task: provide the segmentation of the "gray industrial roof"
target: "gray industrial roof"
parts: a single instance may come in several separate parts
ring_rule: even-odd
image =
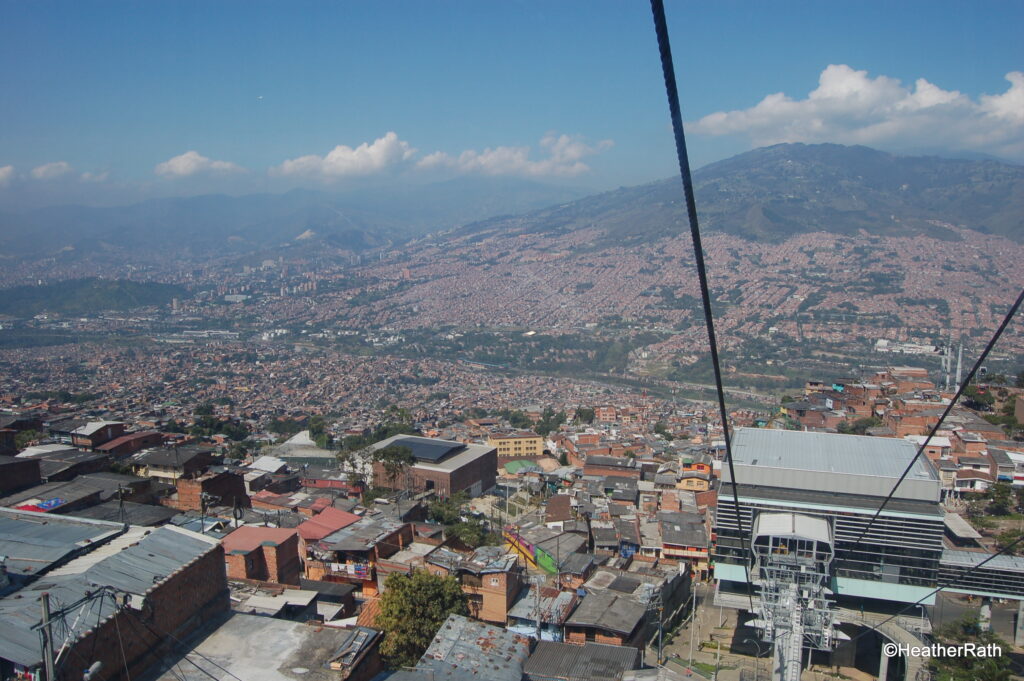
[[[61,562],[88,549],[91,544],[98,544],[122,532],[122,525],[103,521],[71,518],[40,513],[0,508],[0,556],[5,556],[7,569],[12,579],[29,577],[44,573]]]
[[[42,664],[39,634],[30,628],[40,621],[39,595],[47,591],[53,603],[73,603],[102,586],[108,586],[122,592],[141,595],[163,581],[179,568],[216,547],[216,540],[170,526],[155,529],[131,527],[122,534],[63,565],[52,570],[48,574],[0,600],[0,658],[30,667]],[[89,602],[86,612],[68,634],[73,639],[112,613],[114,605],[108,597]],[[69,530],[60,523],[46,524],[38,539],[42,541],[65,541]],[[90,521],[105,526],[111,525],[100,521]],[[34,521],[26,519],[21,522],[28,524]]]
[[[748,428],[738,428],[733,439],[732,453],[737,482],[742,486],[749,484],[792,489],[817,490],[841,494],[860,494],[870,496],[886,496],[917,453],[914,443],[901,439],[814,432]],[[906,478],[899,486],[895,497],[937,502],[940,490],[937,470],[923,457],[915,460]],[[722,481],[731,482],[731,473],[724,467]]]
[[[425,443],[436,443],[440,446],[449,445],[454,445],[458,447],[441,459],[435,460],[417,458],[414,467],[426,470],[433,470],[451,472],[485,455],[497,451],[495,447],[477,444],[466,444],[450,441],[413,437],[406,435],[397,435],[371,445],[369,449],[374,451],[393,444],[398,445],[409,446],[410,441],[417,441],[416,447],[418,449],[427,445],[418,441],[425,441]]]
[[[991,559],[982,569],[996,569],[1024,573],[1024,557],[1005,555],[1001,555],[991,558],[993,554],[973,551],[967,551],[944,549],[940,561],[945,564],[968,567],[974,567],[986,559]]]
[[[902,439],[861,436],[814,432],[751,428],[738,428],[732,442],[733,463],[766,467],[898,478],[916,453],[916,446]],[[918,459],[909,476],[935,477],[934,472],[925,459]]]

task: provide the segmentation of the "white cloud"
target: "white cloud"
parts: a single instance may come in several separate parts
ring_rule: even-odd
[[[711,113],[690,126],[695,133],[709,135],[740,135],[748,137],[756,147],[785,142],[831,142],[912,148],[916,147],[979,151],[1010,157],[1024,157],[1024,72],[1011,72],[1005,76],[1010,85],[1005,93],[993,95],[983,95],[976,100],[955,90],[945,90],[923,79],[918,79],[912,88],[904,86],[899,80],[882,75],[874,77],[845,65],[830,65],[820,74],[818,87],[804,99],[795,100],[782,93],[771,94],[749,109]]]
[[[241,172],[245,169],[233,163],[225,161],[212,160],[200,154],[196,151],[191,150],[157,165],[153,171],[158,175],[170,178],[185,177],[194,175],[198,173],[228,173]]]
[[[73,170],[72,166],[68,163],[64,161],[58,161],[41,165],[31,170],[31,175],[34,179],[41,180],[48,180],[57,178],[66,174]]]
[[[478,173],[488,175],[555,176],[576,176],[591,170],[581,159],[596,154],[609,148],[615,144],[610,140],[605,140],[593,145],[586,144],[580,137],[549,133],[540,140],[540,147],[548,153],[547,159],[530,160],[530,147],[517,147],[503,146],[487,148],[482,151],[467,150],[454,157],[442,152],[435,152],[421,159],[417,165],[422,169],[449,168],[466,173]]]
[[[417,151],[406,142],[401,140],[396,133],[391,131],[370,143],[365,142],[354,148],[339,144],[325,156],[309,155],[285,161],[280,165],[271,169],[271,174],[280,175],[297,175],[332,178],[373,175],[398,167],[410,161]]]
[[[9,165],[0,167],[0,187],[9,185],[13,179],[15,174],[13,165]]]
[[[98,183],[106,181],[109,176],[109,171],[104,171],[100,172],[85,172],[81,174],[80,179],[84,182],[93,182]]]

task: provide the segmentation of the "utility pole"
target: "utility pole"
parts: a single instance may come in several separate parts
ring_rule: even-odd
[[[663,654],[663,644],[664,606],[660,599],[658,608],[659,612],[659,630],[658,651],[657,662],[659,666],[664,662]]]
[[[535,599],[535,632],[537,640],[541,641],[541,589],[542,577],[538,576],[534,579]]]
[[[691,600],[692,600],[689,626],[690,630],[689,659],[688,666],[692,667],[693,657],[693,650],[694,628],[696,624],[697,603],[696,600],[696,591],[691,591]]]
[[[722,641],[715,641],[715,675],[713,678],[718,681],[718,670],[719,666],[722,662]]]
[[[42,619],[43,655],[45,667],[46,681],[55,681],[53,641],[50,615],[49,592],[43,592],[40,598],[42,606]]]

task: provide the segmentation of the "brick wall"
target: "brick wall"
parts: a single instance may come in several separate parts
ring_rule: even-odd
[[[457,492],[470,489],[474,484],[479,483],[481,491],[494,487],[497,473],[497,450],[492,450],[471,462],[451,472],[424,469],[414,465],[404,474],[398,476],[392,481],[387,478],[382,464],[375,463],[373,469],[374,484],[381,487],[395,489],[405,489],[407,484],[415,491],[434,490],[439,496],[449,496]]]
[[[205,475],[195,479],[181,478],[176,481],[177,493],[177,499],[168,499],[164,503],[172,508],[197,511],[201,509],[201,496],[204,492],[217,498],[217,505],[234,506],[237,500],[238,505],[244,508],[251,507],[250,499],[246,492],[244,480],[241,476],[228,472],[217,474]]]
[[[583,645],[588,641],[605,644],[621,646],[629,645],[623,636],[619,635],[611,635],[595,630],[589,630],[582,628],[574,628],[566,627],[565,642],[577,645]],[[588,639],[588,633],[591,633],[592,637]]]
[[[302,564],[299,553],[299,537],[297,532],[277,545],[264,544],[247,552],[234,551],[225,555],[225,562],[228,576],[233,579],[249,580],[298,586],[302,575]]]
[[[299,536],[297,532],[276,546],[262,546],[268,573],[268,580],[276,583],[298,585],[300,581],[302,569],[299,553]]]
[[[101,676],[106,681],[127,681],[125,670],[126,661],[130,677],[136,677],[161,660],[174,645],[173,638],[183,639],[207,622],[226,615],[229,609],[229,595],[224,567],[224,553],[217,544],[207,553],[181,568],[166,581],[147,592],[142,610],[138,611],[128,608],[105,620],[96,628],[85,633],[70,649],[69,663],[62,665],[57,674],[58,681],[80,681],[83,668],[95,661],[103,662]]]
[[[40,484],[40,468],[39,461],[35,459],[21,459],[4,457],[5,461],[0,468],[0,493],[8,493],[31,487]]]

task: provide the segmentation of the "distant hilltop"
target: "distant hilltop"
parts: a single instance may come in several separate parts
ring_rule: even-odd
[[[944,239],[959,238],[946,224],[1024,241],[1024,167],[988,160],[961,160],[932,157],[899,156],[861,146],[782,144],[754,150],[704,167],[695,173],[694,188],[702,230],[728,233],[752,241],[780,242],[796,234],[821,231],[843,234],[865,233],[882,236],[906,236],[921,234]],[[462,233],[478,230],[561,233],[584,228],[598,228],[606,234],[605,244],[632,245],[674,236],[688,229],[679,178],[672,178],[635,187],[618,189],[519,217],[483,221],[464,227]]]
[[[288,254],[344,257],[393,249],[426,234],[464,235],[493,230],[499,233],[562,233],[595,227],[605,235],[592,246],[638,244],[680,234],[687,229],[678,177],[583,197],[581,190],[553,187],[525,180],[505,179],[462,179],[410,189],[339,194],[303,190],[236,197],[217,195],[153,200],[128,206],[108,207],[54,206],[21,213],[0,213],[0,253],[17,258],[55,257],[55,263],[149,261],[173,255],[198,263],[227,255]],[[843,234],[906,235],[922,234],[949,240],[958,238],[948,225],[1024,241],[1024,167],[994,161],[899,156],[859,146],[784,144],[751,151],[701,168],[695,175],[695,193],[703,228],[755,241],[781,242],[793,235],[821,231]]]

